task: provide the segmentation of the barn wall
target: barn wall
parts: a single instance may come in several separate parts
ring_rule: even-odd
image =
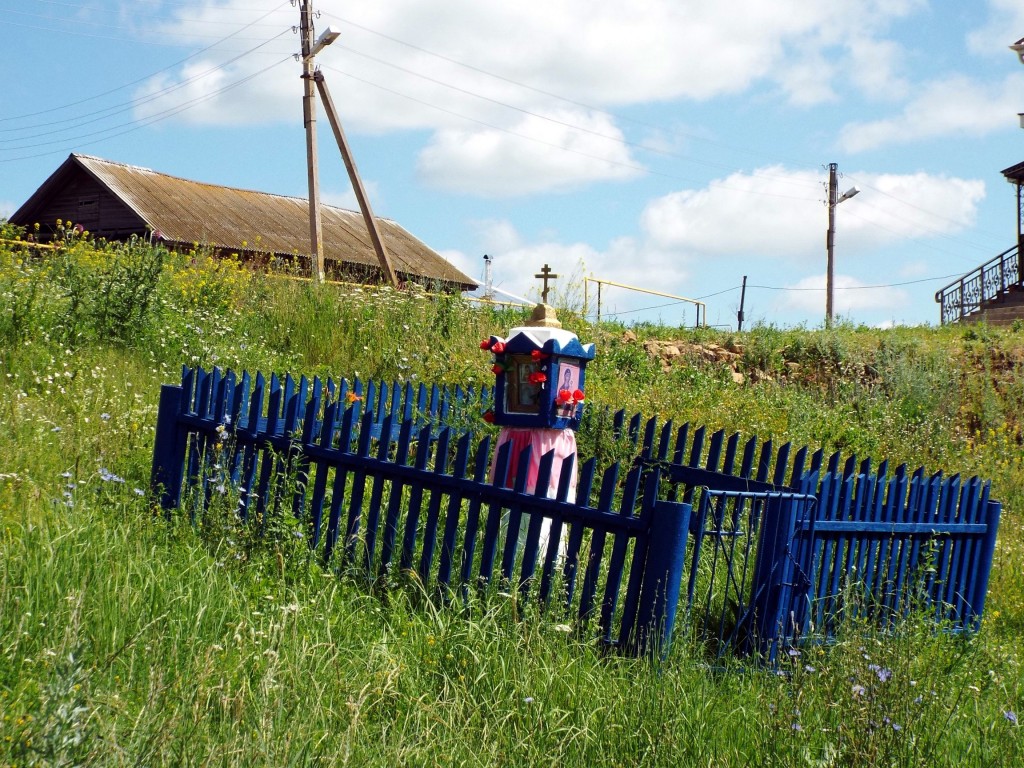
[[[146,225],[135,213],[108,190],[89,175],[79,170],[72,174],[66,183],[62,184],[33,211],[32,221],[16,222],[31,229],[35,223],[40,223],[40,239],[47,240],[54,236],[57,220],[82,226],[96,237],[112,240],[125,238],[133,234],[146,235]]]

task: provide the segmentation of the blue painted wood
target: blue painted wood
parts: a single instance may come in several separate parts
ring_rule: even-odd
[[[581,624],[585,626],[595,609],[594,602],[599,574],[603,560],[606,531],[602,528],[592,531],[584,572],[584,578],[580,593],[578,617]],[[602,511],[611,511],[618,482],[620,466],[616,462],[606,470],[602,478],[602,483],[597,508]],[[639,473],[639,467],[634,472]]]
[[[564,529],[565,524],[563,515],[559,515],[553,518],[550,529],[548,547],[545,553],[541,573],[541,580],[538,592],[538,599],[541,604],[546,606],[549,602],[551,589],[556,566],[560,556],[560,543],[567,534]],[[559,482],[556,498],[560,503],[568,503],[571,489],[570,481],[576,457],[574,454],[565,458],[561,467]],[[591,477],[593,473],[593,464],[591,464],[590,471]]]
[[[599,620],[599,632],[605,643],[612,643],[613,623],[624,573],[626,556],[630,538],[622,534],[612,533],[613,540],[607,572]],[[619,514],[625,517],[634,517],[637,512],[637,501],[641,486],[641,472],[639,467],[634,467],[627,476],[620,503]],[[646,505],[653,506],[656,502],[657,484],[648,484],[643,501]]]
[[[657,509],[648,538],[647,558],[644,568],[643,584],[637,606],[637,618],[626,638],[627,647],[638,655],[662,657],[667,653],[674,628],[684,565],[690,510],[690,505],[656,501]]]
[[[439,563],[437,580],[440,585],[447,588],[451,583],[451,571],[454,566],[458,527],[460,523],[461,497],[453,492],[449,497],[449,504],[445,522],[441,555]],[[459,439],[453,464],[452,475],[457,478],[466,478],[470,439],[470,434],[465,434]],[[486,461],[489,450],[482,445],[477,451],[474,477],[483,477],[486,470]],[[429,561],[421,565],[421,574],[428,574],[430,565]],[[474,504],[480,502],[470,499],[470,510]]]
[[[440,511],[443,500],[443,494],[439,488],[433,487],[430,492],[426,523],[423,538],[423,546],[418,571],[421,583],[426,584],[430,581],[430,573],[437,541]],[[442,428],[437,438],[436,445],[434,472],[442,475],[448,472],[449,454],[449,443],[451,432],[448,428]],[[459,476],[464,476],[465,468],[465,456],[460,469],[453,469],[452,474]],[[455,513],[457,520],[457,509]]]
[[[978,626],[1001,507],[988,499],[989,484],[898,468],[890,478],[886,465],[835,453],[826,460],[829,471],[820,475],[824,454],[782,447],[718,430],[709,438],[703,428],[679,427],[615,413],[613,427],[636,445],[639,457],[620,484],[618,467],[610,468],[591,507],[596,461],[582,463],[577,501],[570,503],[566,467],[555,500],[544,497],[554,458],[542,457],[539,490],[526,495],[524,461],[510,489],[488,483],[492,461],[489,439],[475,446],[468,432],[443,429],[434,416],[480,406],[485,392],[380,382],[341,381],[241,374],[184,368],[179,396],[162,393],[152,477],[181,476],[178,499],[165,482],[164,504],[170,509],[189,487],[189,515],[204,511],[226,480],[238,490],[238,516],[262,527],[284,507],[304,521],[309,543],[332,568],[359,567],[367,576],[416,567],[422,583],[463,590],[492,579],[495,566],[527,596],[535,589],[542,605],[551,601],[558,568],[565,586],[559,600],[584,622],[597,616],[599,637],[611,645],[641,634],[641,604],[651,589],[645,570],[654,547],[655,509],[676,509],[675,500],[701,498],[696,511],[686,507],[692,545],[683,607],[723,645],[748,643],[771,624],[782,628],[773,642],[783,643],[790,631],[830,630],[852,584],[863,591],[858,603],[882,624],[895,621],[911,607],[909,596],[922,593],[936,616],[964,629]],[[794,522],[782,563],[754,547],[777,522],[766,506],[773,492]],[[697,592],[697,567],[710,567],[711,588],[729,597],[727,606]],[[550,519],[552,532],[546,552],[538,546],[542,520]],[[773,617],[760,611],[774,592],[781,612]],[[786,476],[804,501],[777,492]],[[771,581],[790,566],[789,583]],[[528,519],[521,548],[518,521]],[[508,465],[507,448],[492,463]],[[934,569],[922,570],[929,555]]]
[[[323,511],[330,470],[329,463],[316,461],[315,477],[312,495],[310,501],[308,524],[306,534],[309,538],[310,546],[315,549],[319,547],[321,536],[321,530]],[[331,401],[326,408],[322,425],[318,440],[319,444],[323,449],[328,450],[332,447],[332,438],[338,405]]]
[[[388,504],[383,533],[381,556],[379,566],[379,575],[383,577],[390,568],[397,538],[405,484],[400,477],[391,479]],[[402,422],[398,438],[394,463],[400,466],[407,466],[409,459],[413,424],[410,418]],[[393,410],[389,418],[396,418]]]
[[[338,465],[335,470],[333,490],[323,553],[323,561],[325,565],[330,563],[337,543],[341,526],[341,517],[345,499],[349,469],[344,465]],[[341,420],[341,425],[339,433],[339,444],[342,450],[349,450],[352,445],[352,437],[355,418],[355,408],[349,407],[344,410]],[[339,399],[339,409],[344,401]],[[353,535],[348,529],[345,535]]]
[[[399,567],[402,572],[412,570],[417,537],[423,505],[424,486],[417,483],[410,483],[409,488],[409,499]],[[414,460],[416,469],[422,472],[426,471],[431,451],[431,429],[430,424],[420,426],[418,433]],[[413,416],[411,412],[402,424],[414,425]],[[411,402],[411,398],[406,402]]]
[[[478,497],[471,497],[468,508],[462,550],[462,560],[460,566],[460,580],[464,596],[467,594],[468,586],[472,580],[472,571],[479,524],[482,499]],[[490,452],[489,438],[485,438],[477,448],[474,479],[481,481],[486,477],[488,461],[488,456]],[[507,443],[502,447],[504,454],[499,449],[499,456],[497,464],[497,477],[507,476],[508,456],[511,448],[511,444]]]

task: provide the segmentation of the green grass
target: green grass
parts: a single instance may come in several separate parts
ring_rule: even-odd
[[[764,374],[756,384],[736,385],[721,364],[679,363],[667,374],[617,327],[571,322],[583,341],[598,342],[598,357],[588,369],[588,401],[728,430],[990,478],[1005,506],[985,625],[974,638],[936,632],[926,617],[912,617],[890,636],[850,621],[832,645],[805,648],[777,673],[749,668],[708,669],[700,652],[679,641],[664,665],[605,654],[532,606],[499,597],[458,610],[436,608],[412,590],[375,595],[310,563],[300,544],[244,548],[226,530],[197,532],[179,516],[165,521],[146,496],[159,384],[176,381],[183,363],[337,376],[354,375],[480,385],[490,383],[489,361],[477,342],[523,321],[522,312],[476,309],[456,299],[331,286],[324,290],[287,276],[268,277],[197,254],[105,250],[72,240],[67,250],[38,261],[0,246],[0,765],[668,765],[1020,765],[1024,744],[1010,713],[1024,717],[1024,684],[1019,647],[1024,630],[1024,471],[1021,442],[1023,337],[990,329],[754,329],[742,335],[656,327],[636,328],[638,336],[744,345],[741,368]],[[596,432],[579,436],[582,449],[613,457],[620,449]],[[127,289],[150,273],[157,275],[144,295]]]

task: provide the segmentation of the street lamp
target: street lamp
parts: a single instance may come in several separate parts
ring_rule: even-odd
[[[827,249],[826,298],[826,327],[832,327],[833,315],[834,256],[835,216],[835,206],[859,194],[860,190],[855,186],[840,195],[837,186],[837,163],[829,163],[828,207],[828,226],[826,243]]]
[[[318,36],[309,54],[309,58],[317,55],[321,50],[335,41],[340,36],[341,32],[338,27],[330,26]]]

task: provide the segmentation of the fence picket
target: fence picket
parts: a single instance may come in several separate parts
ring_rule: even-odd
[[[298,378],[183,368],[180,385],[162,387],[151,476],[166,509],[182,505],[186,488],[190,518],[213,509],[211,494],[237,489],[236,518],[262,528],[285,512],[301,520],[301,530],[326,567],[353,567],[368,578],[416,568],[421,582],[447,595],[491,582],[496,566],[526,599],[535,588],[540,605],[549,605],[560,568],[564,603],[581,626],[595,619],[600,641],[639,653],[665,648],[685,580],[683,607],[717,646],[758,648],[770,657],[809,628],[828,635],[841,612],[866,605],[868,619],[893,623],[920,598],[935,617],[965,629],[977,628],[984,602],[1002,505],[989,499],[990,483],[899,467],[890,478],[886,461],[873,472],[871,459],[797,450],[749,436],[741,446],[741,434],[679,426],[618,411],[612,417],[614,435],[632,442],[638,457],[625,472],[615,463],[604,472],[593,504],[596,458],[582,462],[575,499],[568,484],[576,456],[562,462],[556,498],[547,498],[555,455],[542,456],[535,490],[526,494],[529,452],[513,457],[508,443],[492,453],[488,436],[474,444],[471,431],[454,432],[443,420],[487,400],[486,390],[341,379]],[[848,604],[846,590],[854,584],[862,591]],[[509,486],[507,469],[515,457],[517,471]],[[549,529],[546,549],[541,547],[541,532]]]

